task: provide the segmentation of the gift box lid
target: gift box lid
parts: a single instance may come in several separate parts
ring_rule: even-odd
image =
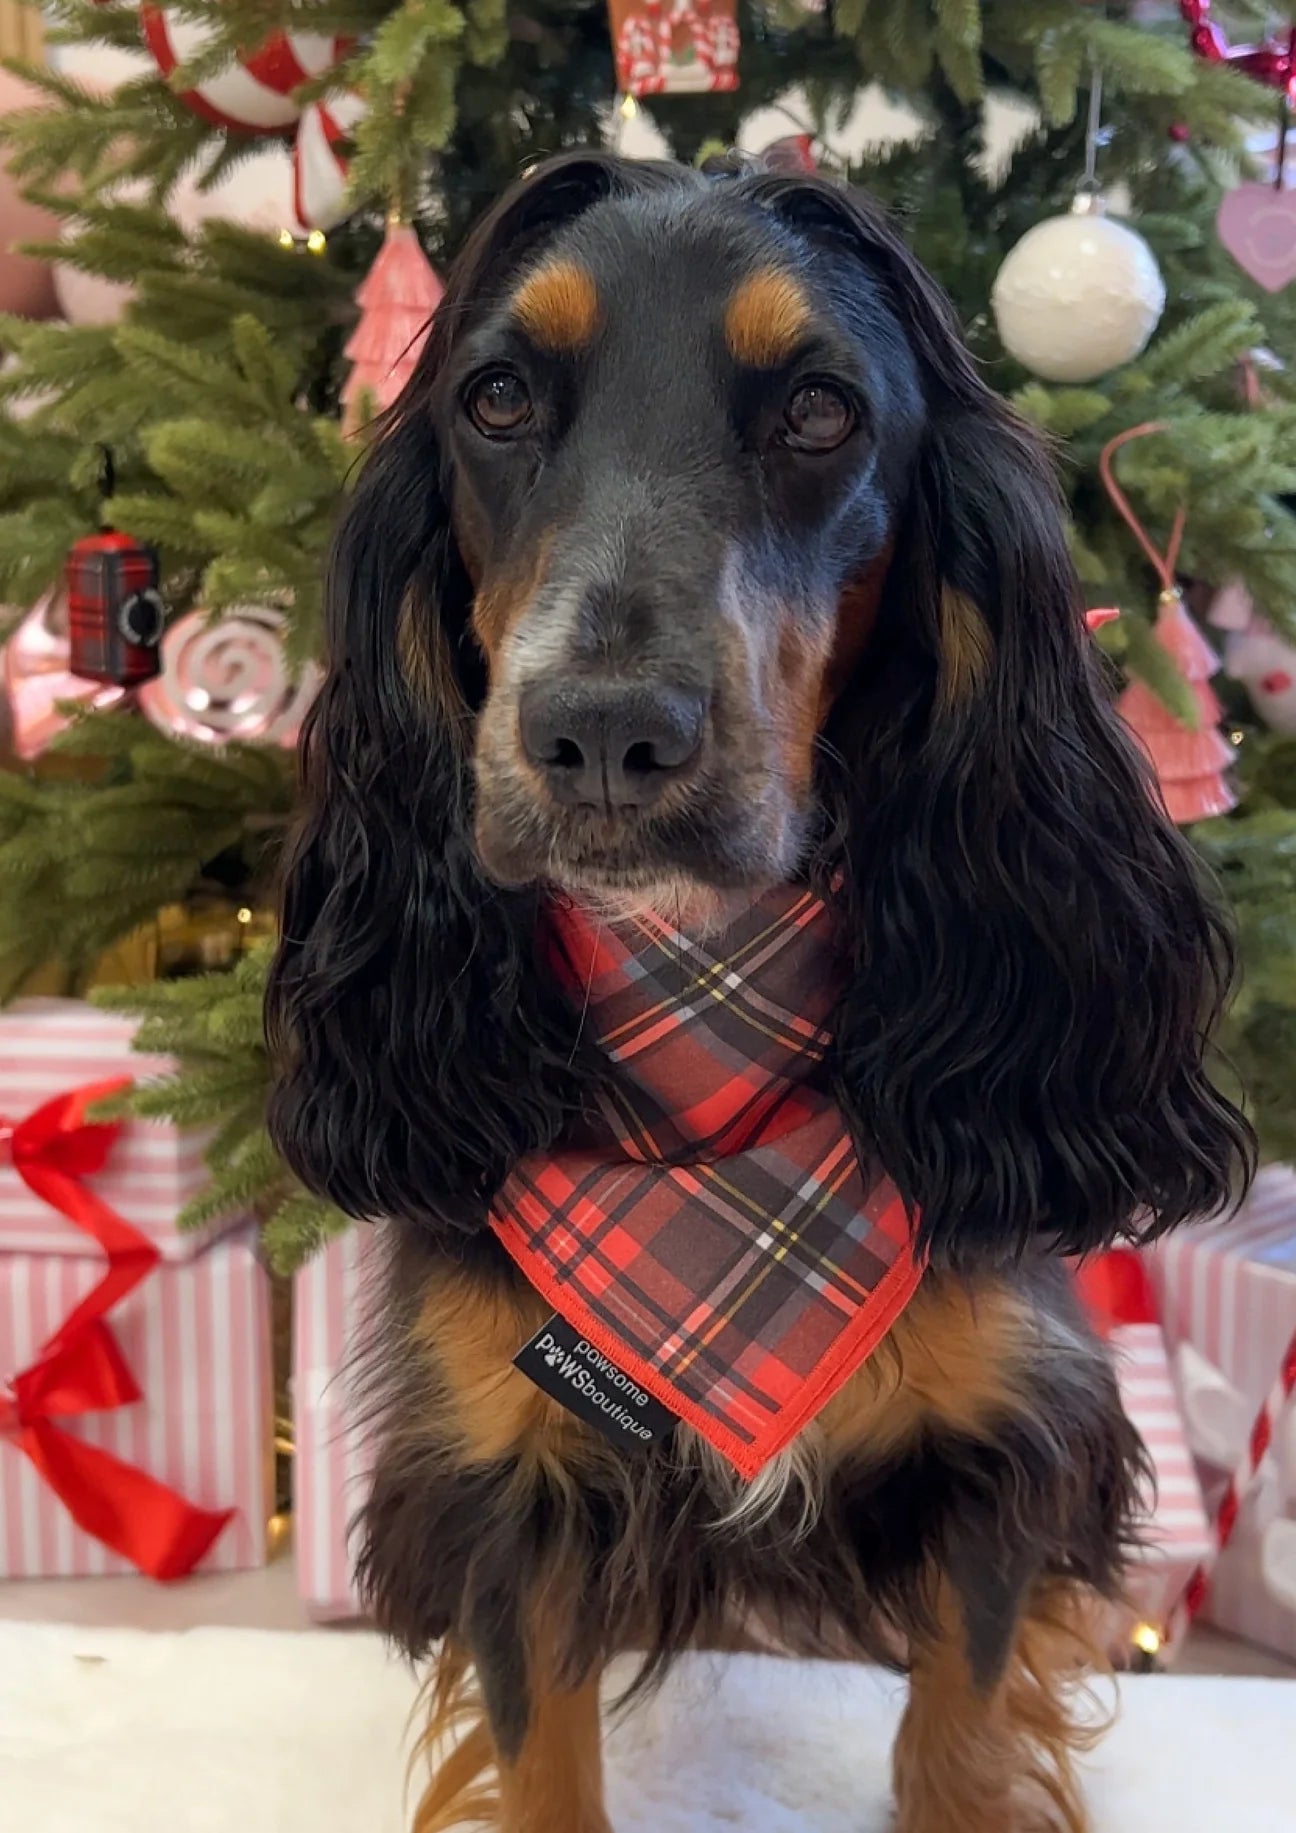
[[[133,1052],[136,1019],[101,1011],[76,999],[32,998],[18,1001],[0,1013],[0,1116],[7,1127],[17,1127],[45,1103],[82,1087],[114,1077],[155,1078],[175,1068],[170,1058]],[[221,1227],[181,1233],[175,1225],[179,1210],[203,1189],[209,1177],[203,1155],[211,1133],[206,1129],[181,1129],[167,1121],[124,1120],[104,1168],[86,1179],[86,1185],[154,1243],[166,1259],[183,1260],[201,1250]],[[6,1155],[0,1155],[0,1251],[78,1255],[99,1252],[93,1241],[28,1187]]]

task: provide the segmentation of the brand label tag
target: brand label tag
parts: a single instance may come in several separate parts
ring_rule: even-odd
[[[677,1422],[674,1415],[602,1354],[556,1313],[514,1358],[514,1363],[532,1382],[582,1420],[600,1430],[612,1443],[632,1449],[647,1449],[667,1438]]]

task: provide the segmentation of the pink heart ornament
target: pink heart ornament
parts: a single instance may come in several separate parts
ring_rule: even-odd
[[[1225,248],[1246,273],[1268,292],[1278,293],[1296,278],[1296,190],[1279,190],[1260,182],[1247,182],[1226,193],[1217,216],[1216,229]]]

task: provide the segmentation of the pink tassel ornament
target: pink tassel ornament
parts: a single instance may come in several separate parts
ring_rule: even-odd
[[[1142,682],[1132,681],[1117,700],[1117,709],[1150,755],[1170,818],[1181,825],[1223,813],[1235,806],[1236,797],[1223,774],[1234,765],[1233,749],[1218,728],[1221,707],[1208,681],[1221,664],[1187,612],[1179,592],[1164,592],[1153,634],[1171,656],[1191,688],[1200,715],[1196,730],[1178,720]]]
[[[355,295],[361,316],[344,350],[353,365],[342,391],[346,425],[353,430],[363,416],[383,411],[395,401],[413,372],[445,288],[423,252],[413,227],[392,222],[375,263]]]

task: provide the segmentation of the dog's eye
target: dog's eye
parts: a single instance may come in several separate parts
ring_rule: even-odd
[[[791,395],[784,412],[784,441],[795,449],[811,452],[828,452],[841,445],[855,425],[855,411],[845,395],[832,384],[820,380],[801,384]]]
[[[526,386],[513,371],[496,368],[485,373],[471,385],[466,398],[467,412],[480,432],[489,437],[502,437],[520,431],[532,417],[532,403]]]

